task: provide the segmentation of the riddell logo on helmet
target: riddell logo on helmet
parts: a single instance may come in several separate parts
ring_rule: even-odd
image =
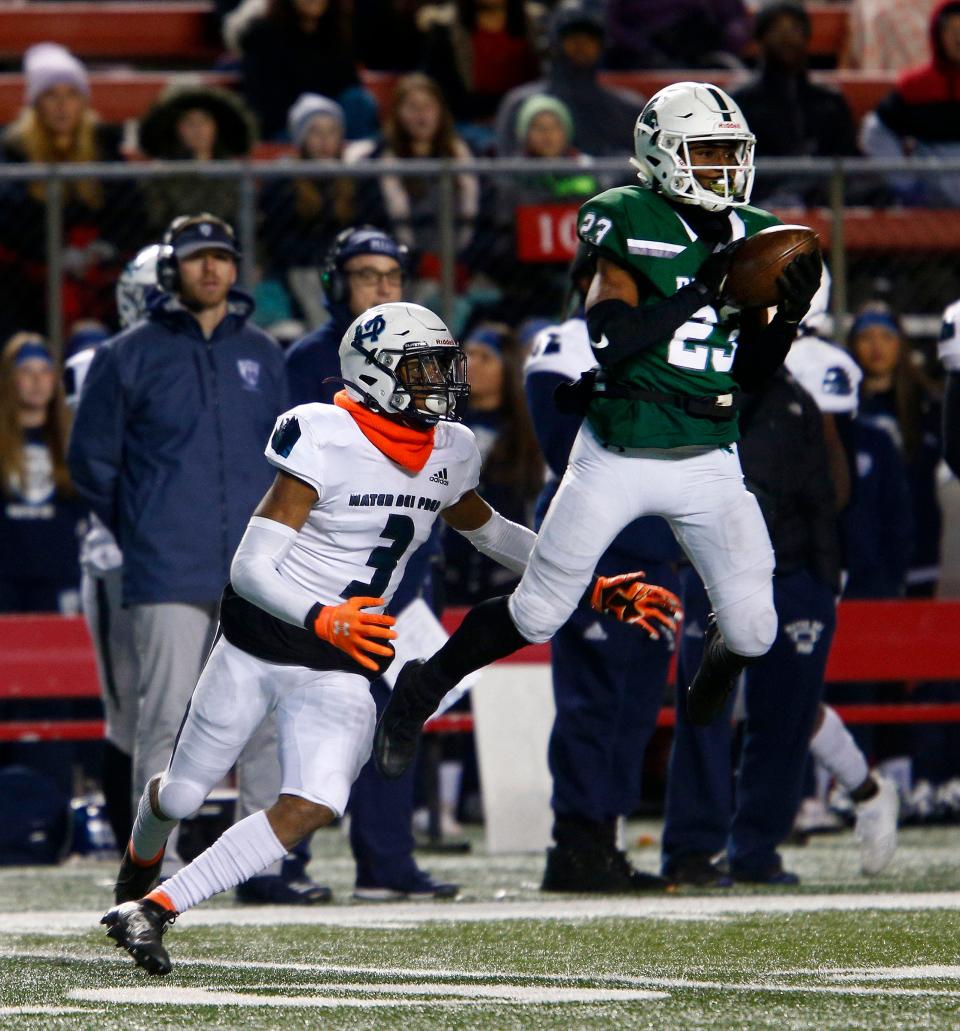
[[[718,124],[718,128],[723,129],[738,129],[742,128],[741,123],[735,122],[722,122]]]

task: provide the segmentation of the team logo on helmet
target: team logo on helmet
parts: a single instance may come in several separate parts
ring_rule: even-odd
[[[355,346],[368,339],[371,343],[376,344],[381,334],[383,334],[386,328],[386,323],[383,317],[378,314],[373,318],[364,323],[358,324],[356,330],[353,341]]]

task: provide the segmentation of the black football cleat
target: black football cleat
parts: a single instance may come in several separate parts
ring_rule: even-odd
[[[542,891],[553,892],[611,894],[631,894],[667,891],[668,882],[661,877],[636,870],[622,851],[604,846],[593,848],[575,848],[563,845],[548,849],[546,866],[541,886]]]
[[[117,946],[125,948],[135,960],[136,964],[152,975],[166,975],[172,970],[172,964],[161,939],[166,929],[176,918],[177,914],[148,899],[124,903],[109,910],[99,922],[107,926],[107,935],[115,941]]]
[[[399,778],[411,764],[415,757],[423,725],[434,712],[440,699],[436,697],[436,692],[423,682],[419,672],[425,661],[417,659],[406,663],[399,673],[393,691],[376,727],[374,738],[374,756],[376,765],[383,776],[389,779]]]
[[[696,725],[709,725],[720,715],[728,699],[735,689],[740,674],[751,660],[730,651],[723,642],[715,613],[710,613],[705,634],[703,656],[699,667],[687,690],[686,709],[690,722]]]
[[[114,888],[114,898],[117,905],[145,897],[156,885],[158,881],[164,853],[162,849],[155,861],[146,866],[133,861],[129,842],[123,856]]]

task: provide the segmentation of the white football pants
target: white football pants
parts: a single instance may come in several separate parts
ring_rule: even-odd
[[[572,449],[568,467],[544,520],[526,570],[508,605],[519,632],[530,641],[542,642],[551,638],[573,612],[591,581],[597,561],[620,531],[639,516],[656,515],[666,518],[682,548],[704,582],[725,643],[735,654],[759,657],[771,647],[778,629],[772,590],[774,558],[766,526],[755,497],[746,490],[735,445],[662,449],[629,449],[623,453],[603,448],[585,422]]]
[[[222,635],[214,646],[196,686],[168,768],[160,781],[159,806],[168,817],[180,819],[193,813],[232,766],[268,716],[276,718],[281,773],[279,793],[296,795],[327,807],[339,816],[344,812],[352,785],[370,754],[377,711],[365,677],[341,671],[318,672],[304,667],[267,663],[230,644]]]

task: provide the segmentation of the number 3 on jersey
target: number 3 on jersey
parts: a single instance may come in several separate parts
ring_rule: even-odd
[[[391,514],[383,530],[380,534],[380,538],[393,542],[388,546],[380,546],[373,549],[367,559],[366,565],[374,568],[375,572],[368,584],[354,579],[340,594],[345,599],[361,596],[378,597],[382,596],[398,563],[413,540],[415,529],[414,519],[405,515]]]
[[[718,321],[717,311],[711,306],[705,306],[694,313],[689,320],[678,328],[669,345],[667,360],[669,364],[682,368],[697,371],[707,371],[709,365],[716,373],[728,373],[732,367],[736,346],[736,330],[731,332],[726,346],[712,346],[703,342],[711,336]],[[688,283],[689,279],[678,277],[678,289]]]

